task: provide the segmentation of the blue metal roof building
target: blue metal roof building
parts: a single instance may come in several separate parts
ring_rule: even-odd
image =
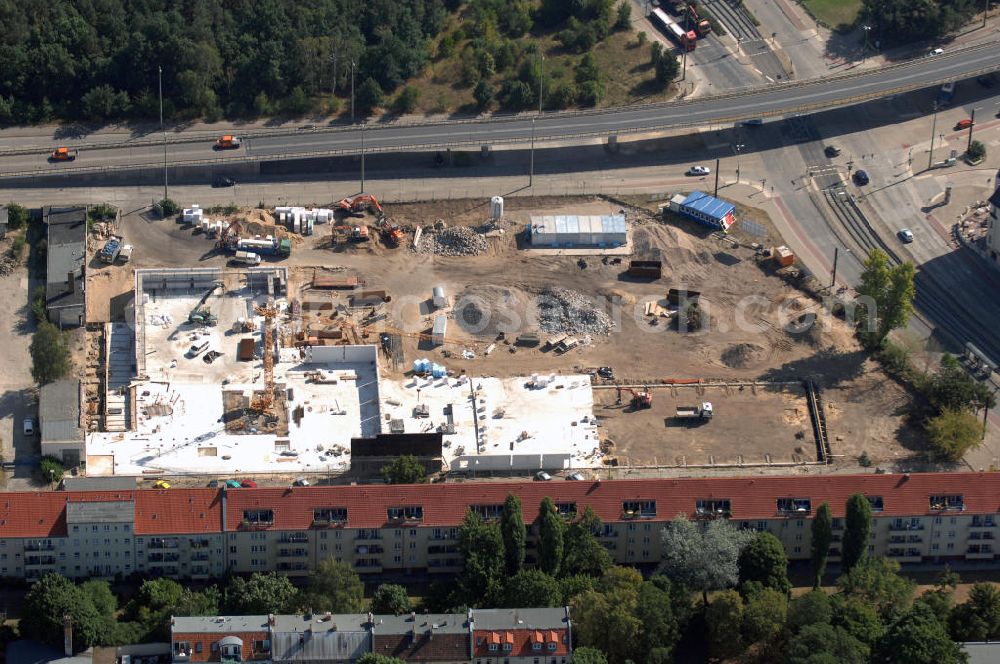
[[[700,191],[694,191],[686,197],[682,195],[674,196],[670,203],[670,209],[685,215],[700,223],[726,231],[736,222],[735,213],[735,205],[726,201],[718,199]]]

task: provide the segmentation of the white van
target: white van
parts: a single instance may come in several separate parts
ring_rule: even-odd
[[[250,266],[255,266],[260,264],[262,258],[257,253],[246,251],[237,251],[233,259],[232,259],[234,263]]]
[[[199,341],[191,345],[188,352],[189,356],[193,358],[197,356],[208,348],[210,344],[210,340],[206,340],[202,341]]]

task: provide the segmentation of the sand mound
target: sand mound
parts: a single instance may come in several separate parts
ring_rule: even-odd
[[[519,289],[493,286],[470,286],[460,293],[453,308],[455,321],[464,332],[485,336],[494,337],[500,332],[507,334],[516,334],[531,329],[533,314],[529,296]]]
[[[765,350],[762,346],[751,343],[742,343],[731,345],[721,353],[721,361],[728,366],[732,368],[745,368],[751,366],[763,358]]]

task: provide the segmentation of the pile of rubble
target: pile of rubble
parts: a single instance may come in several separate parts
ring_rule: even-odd
[[[548,287],[542,291],[536,306],[538,314],[539,327],[544,331],[552,333],[609,335],[615,325],[612,319],[601,307],[599,303],[579,292],[561,288]]]
[[[421,253],[448,256],[461,256],[478,255],[486,252],[488,248],[488,243],[485,237],[468,227],[460,226],[454,226],[435,232],[423,233],[417,251]]]
[[[18,268],[20,267],[20,261],[16,260],[8,253],[3,253],[0,257],[0,276],[6,276],[14,272]]]

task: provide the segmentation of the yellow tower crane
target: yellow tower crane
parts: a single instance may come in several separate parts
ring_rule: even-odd
[[[264,414],[270,414],[273,403],[275,386],[274,379],[274,357],[273,353],[274,333],[274,321],[277,316],[277,310],[271,301],[265,306],[255,306],[256,313],[264,317],[264,339],[263,360],[265,384],[264,392],[253,398],[250,407],[253,411]]]

